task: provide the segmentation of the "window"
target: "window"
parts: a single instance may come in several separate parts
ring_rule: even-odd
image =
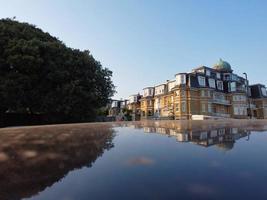
[[[204,97],[205,95],[205,91],[203,90],[201,90],[201,97]]]
[[[225,129],[220,129],[219,128],[218,133],[220,136],[225,134]]]
[[[217,81],[217,89],[219,90],[223,90],[223,82],[221,81]]]
[[[243,115],[247,115],[247,108],[245,107],[243,107]]]
[[[154,104],[155,108],[159,108],[160,106],[160,100],[161,99],[157,98],[156,97],[155,102]]]
[[[231,80],[230,76],[231,78],[230,74],[224,74],[224,80],[229,80],[227,81]]]
[[[164,106],[168,105],[167,104],[167,97],[164,97]]]
[[[206,70],[206,75],[208,76],[212,75],[211,74],[210,70]]]
[[[144,91],[144,97],[148,96],[147,95],[147,93],[145,89]]]
[[[217,137],[217,130],[214,130],[210,131],[210,137],[213,138]]]
[[[182,102],[182,112],[186,112],[186,102]]]
[[[185,95],[185,91],[183,90],[181,90],[181,96],[184,97]]]
[[[234,115],[238,115],[239,111],[238,107],[234,107]]]
[[[232,75],[232,80],[237,81],[238,79],[237,75],[233,74]]]
[[[208,112],[211,113],[212,111],[212,107],[211,103],[208,103]]]
[[[240,87],[240,88],[242,91],[246,91],[246,87],[245,84],[242,84]]]
[[[251,96],[251,88],[249,86],[248,91],[248,95]]]
[[[230,91],[232,92],[236,91],[236,82],[231,82],[230,85]]]
[[[175,108],[176,106],[176,112],[179,112],[180,108],[179,110],[179,103],[176,103]]]
[[[261,87],[261,91],[263,96],[267,96],[266,88],[265,87]]]
[[[221,74],[217,72],[216,75],[217,79],[221,79]]]
[[[203,104],[202,102],[201,107],[202,112],[206,112],[206,107],[204,102]]]
[[[144,93],[144,97],[149,96],[153,96],[154,90],[154,88],[147,88],[143,90]]]
[[[200,86],[206,86],[205,77],[201,76],[198,76],[198,81]]]
[[[233,96],[233,101],[236,101],[236,95]]]
[[[164,89],[165,87],[166,86],[162,85],[155,88],[155,95],[159,95],[164,93]],[[153,94],[153,89],[152,92]]]
[[[214,88],[216,88],[215,84],[215,80],[210,78],[208,80],[209,83],[209,87]]]
[[[200,135],[200,140],[202,140],[207,139],[208,135],[207,132],[201,132]]]
[[[234,109],[234,115],[247,115],[247,107],[243,106],[235,106]]]
[[[242,95],[234,95],[233,98],[234,101],[246,101],[246,96]]]

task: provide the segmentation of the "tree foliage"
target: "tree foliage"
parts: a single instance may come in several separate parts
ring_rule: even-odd
[[[96,61],[89,51],[82,51],[68,47],[56,38],[36,27],[27,23],[22,23],[9,19],[0,19],[0,112],[4,112],[9,111],[22,113],[27,112],[37,114],[61,114],[68,117],[73,120],[80,121],[93,119],[97,109],[105,105],[110,97],[114,94],[114,86],[111,79],[113,73],[108,69],[102,67],[100,62]]]

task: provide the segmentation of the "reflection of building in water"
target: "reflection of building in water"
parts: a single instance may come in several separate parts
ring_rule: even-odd
[[[154,127],[145,127],[143,128],[145,133],[155,133],[156,132],[156,128]]]
[[[185,131],[174,129],[166,128],[162,128],[144,127],[144,132],[151,133],[158,133],[164,135],[175,137],[178,142],[192,142],[192,143],[207,147],[212,145],[216,145],[220,148],[225,149],[229,149],[233,148],[235,141],[250,134],[250,131],[238,128],[222,128],[206,131],[191,131],[183,130]]]
[[[224,147],[230,148],[228,147],[233,147],[234,142],[239,139],[243,137],[246,137],[251,132],[242,129],[232,128],[220,128],[222,129],[208,131],[204,132],[192,132],[190,138],[193,143],[198,144],[204,146],[209,146],[217,144],[221,147],[226,146]]]
[[[164,135],[169,135],[169,129],[157,127],[156,130],[157,133],[166,134]]]
[[[102,155],[104,151],[113,147],[112,141],[114,136],[113,131],[109,126],[101,124],[92,126],[86,125],[64,125],[41,127],[4,129],[0,130],[0,199],[18,199],[27,198],[37,194],[61,179],[71,171],[86,166],[91,167],[98,157]]]
[[[173,129],[170,129],[170,136],[175,137],[178,142],[188,142],[188,133],[186,132],[181,132],[177,130]]]

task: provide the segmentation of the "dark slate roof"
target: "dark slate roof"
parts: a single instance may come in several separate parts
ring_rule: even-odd
[[[266,87],[264,85],[260,84],[257,84],[249,86],[251,90],[251,97],[254,98],[265,98],[263,97],[267,98],[264,96],[263,95],[261,89],[262,87]]]

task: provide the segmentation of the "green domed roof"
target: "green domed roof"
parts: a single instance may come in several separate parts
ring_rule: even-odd
[[[214,65],[214,66],[213,68],[220,71],[227,72],[232,72],[231,66],[228,62],[224,61],[221,59]]]

